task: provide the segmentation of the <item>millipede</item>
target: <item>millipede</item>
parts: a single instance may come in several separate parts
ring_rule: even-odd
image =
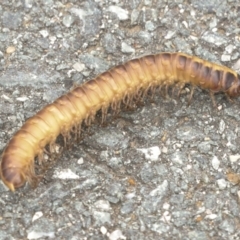
[[[54,154],[56,147],[56,141],[58,136],[62,136],[65,146],[71,138],[80,139],[82,125],[90,126],[93,122],[98,112],[101,112],[102,118],[102,122],[104,122],[110,109],[113,113],[117,113],[121,110],[122,106],[130,106],[147,96],[150,90],[154,93],[158,90],[167,94],[170,88],[179,95],[187,83],[191,89],[188,100],[192,99],[195,88],[198,87],[209,91],[211,98],[215,106],[214,94],[220,92],[224,93],[229,99],[240,96],[240,76],[234,71],[229,68],[192,56],[182,53],[172,53],[164,52],[159,54],[149,55],[131,60],[123,64],[119,65],[76,87],[46,106],[32,117],[30,117],[14,135],[5,148],[1,156],[0,176],[4,184],[12,191],[23,186],[27,181],[32,187],[36,187],[41,178],[36,172],[36,164],[41,165],[45,164],[44,153]]]

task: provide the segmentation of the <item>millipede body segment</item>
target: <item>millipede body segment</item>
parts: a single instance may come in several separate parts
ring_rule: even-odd
[[[232,70],[226,67],[200,59],[200,58],[181,53],[160,53],[155,55],[150,55],[128,61],[124,64],[115,67],[99,75],[94,79],[87,82],[75,88],[52,103],[46,106],[34,116],[28,119],[20,129],[14,135],[4,150],[1,157],[0,175],[2,180],[9,189],[13,191],[28,182],[33,186],[37,185],[39,178],[35,172],[35,158],[41,165],[46,147],[49,153],[53,153],[55,148],[55,143],[58,136],[62,135],[66,143],[73,134],[77,139],[80,134],[83,122],[87,125],[91,124],[97,112],[101,110],[102,114],[102,121],[105,120],[109,107],[115,112],[119,111],[122,105],[130,105],[135,101],[145,96],[148,91],[159,88],[167,90],[170,86],[175,88],[179,94],[186,84],[191,85],[192,89],[190,99],[196,86],[210,91],[212,97],[214,93],[221,92],[225,93],[230,98],[240,96],[240,76]]]

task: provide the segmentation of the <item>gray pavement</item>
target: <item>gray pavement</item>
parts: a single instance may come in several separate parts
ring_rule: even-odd
[[[240,171],[240,132],[239,115],[240,103],[238,99],[232,104],[221,94],[216,96],[217,108],[213,108],[210,98],[206,91],[196,90],[191,106],[187,106],[187,93],[179,99],[165,99],[158,97],[133,111],[124,112],[107,123],[104,128],[94,124],[81,143],[74,145],[70,151],[66,151],[46,174],[46,179],[34,190],[27,185],[14,193],[10,192],[0,183],[0,239],[66,239],[70,240],[85,239],[138,239],[180,239],[184,240],[229,239],[240,239],[239,175]],[[240,3],[236,0],[191,0],[187,1],[179,0],[172,1],[162,0],[85,0],[54,1],[50,0],[0,0],[0,150],[1,152],[16,130],[20,128],[24,121],[46,105],[69,90],[76,83],[81,83],[118,64],[139,56],[166,51],[175,52],[181,51],[240,70]]]

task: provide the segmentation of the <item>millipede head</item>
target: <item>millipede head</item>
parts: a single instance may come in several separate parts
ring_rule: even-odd
[[[21,170],[22,169],[16,168],[5,168],[7,169],[2,169],[1,174],[1,179],[4,183],[11,191],[16,191],[14,190],[24,185],[26,181],[26,179],[24,175]]]
[[[3,170],[3,175],[2,180],[5,184],[11,191],[16,191],[14,190],[24,185],[26,181],[25,178],[19,169],[15,168],[11,168]]]
[[[228,94],[231,98],[235,98],[240,96],[240,82],[237,86],[236,84],[235,87],[230,88],[228,92]]]
[[[226,92],[230,98],[239,97],[240,95],[240,75],[238,74],[227,73],[225,79],[225,86],[226,84],[225,88],[227,89]]]

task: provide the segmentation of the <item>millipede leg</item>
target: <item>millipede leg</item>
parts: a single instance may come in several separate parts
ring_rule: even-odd
[[[69,146],[68,143],[68,142],[72,142],[69,140],[71,140],[71,136],[69,132],[64,132],[66,133],[62,133],[62,134],[64,141],[64,148],[67,148]]]
[[[101,121],[101,125],[105,122],[107,117],[108,107],[104,106],[103,106],[101,110],[102,116]]]
[[[33,175],[27,178],[27,180],[28,182],[32,188],[36,188],[39,182],[42,180],[43,176],[44,175],[39,175],[35,176],[37,175]]]
[[[183,84],[179,84],[178,87],[179,85],[177,93],[177,98],[179,98],[185,85],[185,83]]]
[[[38,161],[39,165],[42,165],[43,163],[44,158],[43,154],[43,150],[39,153],[38,154]]]
[[[228,94],[225,93],[225,95],[227,99],[230,103],[234,103],[234,100],[232,99],[231,98]]]
[[[215,99],[214,93],[215,92],[209,91],[212,102],[213,105],[216,109],[217,105]]]
[[[165,98],[168,99],[169,99],[169,85],[165,85]]]
[[[115,113],[116,115],[119,114],[121,106],[121,101],[118,100],[116,104],[116,108]]]
[[[196,88],[195,86],[192,86],[190,92],[189,98],[188,101],[188,105],[190,105],[192,100],[193,95]]]
[[[168,99],[169,97],[168,90],[169,92],[169,85],[168,84],[164,84],[160,89],[160,94],[164,97],[162,98]]]
[[[91,112],[85,120],[85,123],[88,128],[93,122],[94,122],[96,113],[95,112]]]
[[[153,101],[154,98],[156,93],[157,87],[156,85],[151,85],[150,88],[150,92],[151,94],[150,99]]]
[[[56,153],[56,145],[55,141],[51,141],[53,142],[49,143],[49,148],[50,154],[55,153]]]

